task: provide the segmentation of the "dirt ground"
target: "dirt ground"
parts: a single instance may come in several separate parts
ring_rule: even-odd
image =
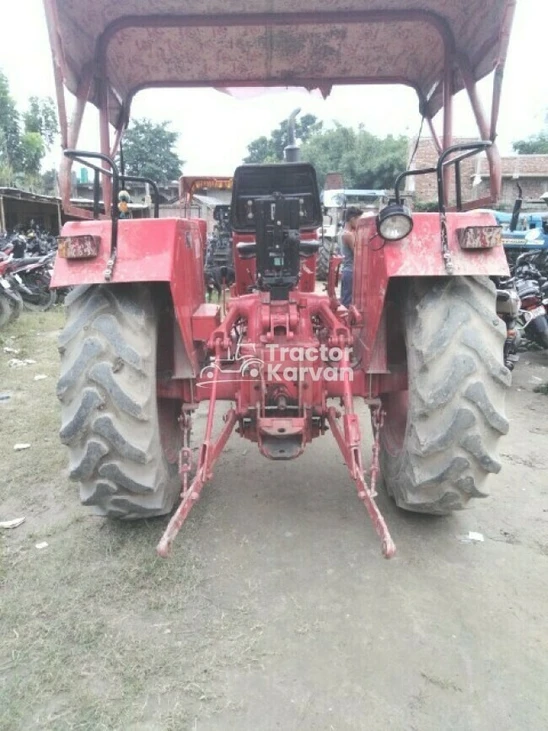
[[[156,558],[154,549],[166,520],[126,525],[94,519],[79,503],[76,487],[67,479],[66,455],[57,438],[59,419],[54,385],[57,372],[56,332],[64,320],[62,311],[26,316],[0,334],[0,392],[12,398],[0,401],[0,520],[27,517],[19,528],[2,531],[0,615],[0,729],[162,731],[339,731],[542,730],[548,727],[548,397],[532,392],[535,386],[548,380],[548,354],[522,354],[507,407],[512,429],[502,445],[503,471],[490,482],[491,496],[454,517],[437,519],[402,513],[382,494],[379,501],[399,550],[392,562],[381,559],[378,541],[330,436],[315,442],[296,463],[272,463],[260,457],[255,447],[234,435],[212,481],[188,521],[168,562]],[[37,361],[15,369],[7,365],[12,357]],[[484,542],[462,542],[469,530],[483,534]],[[27,441],[31,449],[15,453],[14,444]],[[4,346],[20,350],[18,355],[4,353]]]

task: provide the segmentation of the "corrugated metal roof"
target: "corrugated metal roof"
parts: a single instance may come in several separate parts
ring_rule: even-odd
[[[57,205],[60,203],[60,199],[54,196],[49,196],[40,194],[36,194],[31,192],[15,188],[5,187],[0,187],[0,197],[1,197],[19,200],[37,202],[47,204],[53,204]]]

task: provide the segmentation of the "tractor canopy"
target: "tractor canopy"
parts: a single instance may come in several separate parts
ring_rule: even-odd
[[[448,54],[454,61],[453,92],[464,88],[464,80],[456,70],[458,60],[465,62],[475,82],[490,73],[504,59],[515,0],[301,0],[297,5],[291,0],[152,0],[125,0],[121,3],[108,0],[44,0],[55,62],[69,91],[78,97],[91,78],[90,99],[100,107],[103,93],[108,92],[109,119],[116,128],[125,123],[133,96],[141,89],[155,87],[301,86],[320,89],[327,95],[334,84],[401,83],[415,87],[424,110],[431,117],[443,106],[443,82]]]
[[[329,94],[333,85],[354,84],[403,84],[416,89],[420,113],[427,120],[439,152],[451,145],[452,96],[466,87],[482,139],[494,142],[505,58],[516,0],[301,0],[297,5],[291,0],[144,0],[44,0],[52,49],[63,147],[76,147],[85,106],[89,101],[101,110],[101,155],[114,155],[129,118],[132,99],[141,89],[157,87],[212,87],[222,90],[245,87],[303,87]],[[495,71],[490,120],[484,111],[476,90],[476,82]],[[494,145],[488,152],[491,176],[491,202],[500,191],[500,158]],[[444,107],[443,140],[439,139],[432,125],[432,117]],[[63,202],[68,203],[70,162],[61,169]],[[65,88],[76,97],[76,107],[71,119],[68,113]],[[112,126],[117,133],[111,138]]]

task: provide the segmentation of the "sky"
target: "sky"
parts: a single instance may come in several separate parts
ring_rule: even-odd
[[[240,100],[210,89],[142,91],[133,102],[133,117],[146,117],[158,122],[169,120],[173,129],[180,133],[179,154],[185,162],[184,173],[191,175],[229,175],[242,160],[250,141],[271,131],[297,107],[301,107],[303,113],[312,113],[329,125],[335,121],[354,127],[361,123],[375,135],[395,134],[416,135],[420,124],[417,99],[413,91],[404,87],[361,87],[336,87],[327,100],[294,90],[245,100]],[[510,153],[512,141],[536,133],[544,124],[548,107],[548,60],[544,39],[548,25],[548,0],[518,0],[506,70],[499,126],[499,145],[503,153]],[[55,96],[49,44],[41,0],[0,0],[2,6],[0,53],[0,68],[7,75],[11,89],[20,109],[24,108],[29,96]],[[464,94],[457,95],[454,136],[477,136],[477,131]],[[79,146],[97,148],[96,136],[97,124],[93,111],[85,121]],[[486,107],[490,107],[490,82],[482,82],[480,89]],[[435,122],[439,130],[442,121],[439,117]]]

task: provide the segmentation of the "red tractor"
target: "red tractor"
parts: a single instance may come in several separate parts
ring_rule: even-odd
[[[181,3],[165,0],[113,4],[110,0],[44,0],[51,38],[65,155],[61,175],[65,210],[88,218],[63,226],[53,286],[76,288],[67,299],[68,320],[59,340],[62,367],[57,393],[62,405],[61,439],[69,449],[71,478],[80,483],[82,502],[108,518],[133,519],[174,513],[157,549],[164,557],[235,430],[271,460],[295,459],[312,439],[332,433],[389,558],[396,550],[374,499],[379,475],[400,508],[441,515],[465,507],[471,498],[484,496],[487,476],[501,470],[496,451],[499,438],[509,430],[503,407],[511,376],[502,359],[506,330],[496,313],[496,290],[490,278],[509,274],[498,227],[491,213],[466,211],[495,200],[500,192],[500,157],[494,143],[502,77],[515,0],[306,0],[296,13],[287,0],[253,0],[229,5],[213,0]],[[395,83],[413,86],[440,155],[436,167],[407,172],[396,181],[394,200],[377,214],[362,218],[358,228],[351,307],[341,307],[335,292],[336,262],[332,265],[326,294],[316,293],[315,271],[322,212],[314,168],[304,163],[241,166],[234,173],[231,212],[236,279],[224,320],[217,305],[204,303],[203,250],[205,227],[194,219],[119,220],[116,198],[128,179],[114,162],[136,92],[153,86],[303,86],[329,92],[333,84]],[[436,175],[440,213],[411,213],[400,201],[405,176]],[[485,151],[491,170],[490,194],[472,205],[461,198],[461,161]],[[452,99],[466,88],[482,142],[452,146]],[[75,159],[95,170],[95,211],[76,211],[70,202],[70,169]],[[100,111],[101,153],[76,150],[84,109],[89,101]],[[365,480],[360,420],[353,407],[359,397],[371,408],[374,442],[370,476]],[[202,401],[209,402],[205,436],[194,464],[191,449],[192,416]],[[476,89],[477,81],[493,71],[495,76],[491,120],[486,119]],[[64,86],[77,97],[74,114],[69,122]],[[443,139],[437,136],[431,119],[443,108]],[[222,401],[228,404],[219,433],[213,431]]]

